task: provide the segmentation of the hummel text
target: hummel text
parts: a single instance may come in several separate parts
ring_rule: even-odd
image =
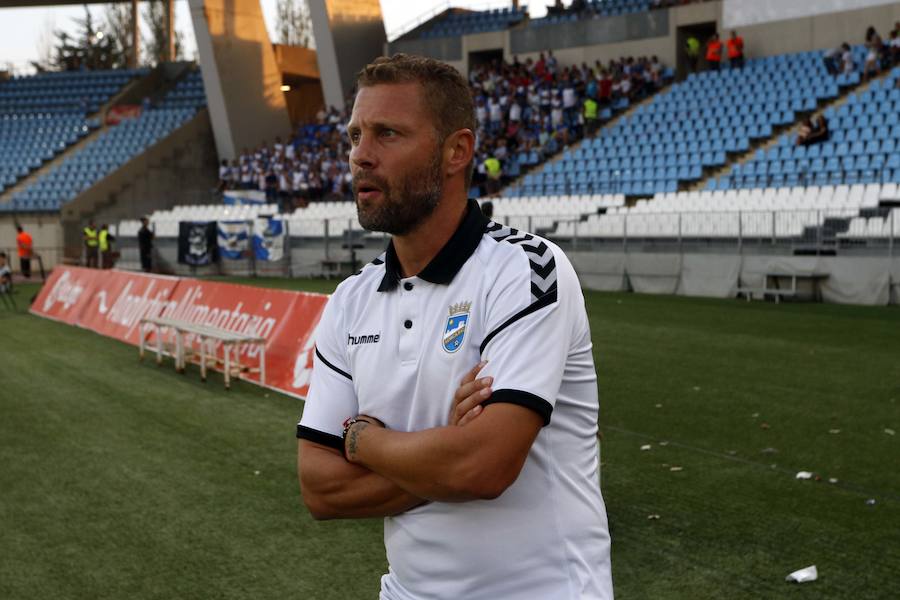
[[[373,343],[378,343],[380,339],[380,334],[376,334],[372,335],[366,335],[356,336],[348,335],[348,345],[368,344]]]

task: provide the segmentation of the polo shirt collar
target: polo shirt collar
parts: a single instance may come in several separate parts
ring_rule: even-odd
[[[445,245],[421,272],[416,276],[431,283],[446,285],[450,283],[478,246],[489,220],[485,217],[476,201],[471,199],[467,203],[466,214],[458,228]],[[391,239],[387,247],[385,257],[385,273],[378,288],[378,292],[391,291],[398,287],[401,277],[400,263]]]

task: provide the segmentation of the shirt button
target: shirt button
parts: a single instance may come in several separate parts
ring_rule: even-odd
[[[407,292],[408,291],[412,290],[414,286],[413,285],[411,282],[405,282],[404,284],[404,288]]]
[[[407,329],[411,329],[413,325],[412,321],[410,320],[406,320],[404,323],[404,327]]]

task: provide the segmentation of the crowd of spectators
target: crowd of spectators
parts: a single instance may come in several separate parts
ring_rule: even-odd
[[[476,171],[473,182],[482,194],[495,194],[502,185],[519,175],[522,167],[542,162],[568,145],[594,132],[599,125],[606,108],[611,109],[648,96],[664,85],[667,71],[657,58],[622,58],[604,63],[561,66],[549,50],[534,60],[503,62],[496,61],[472,69],[469,78],[475,100],[477,124]]]
[[[474,183],[482,194],[492,194],[526,168],[542,162],[568,145],[597,130],[605,111],[652,94],[665,84],[666,70],[657,58],[623,58],[593,65],[561,66],[550,51],[533,60],[491,63],[471,69],[469,77],[476,109],[477,127],[476,168]],[[346,131],[350,105],[343,110],[320,111],[313,122],[302,125],[285,142],[277,136],[271,145],[264,141],[255,149],[244,149],[235,161],[222,161],[219,171],[219,191],[233,189],[265,191],[267,202],[280,204],[285,212],[318,200],[348,199],[352,194],[352,179],[348,166],[349,144]],[[523,164],[519,159],[526,156],[531,158]]]
[[[265,192],[267,202],[280,204],[285,212],[321,199],[345,199],[351,195],[351,177],[348,164],[349,144],[346,134],[346,124],[349,118],[347,108],[341,111],[333,109],[319,111],[314,121],[300,126],[293,135],[285,142],[278,136],[270,146],[265,140],[253,151],[245,147],[236,161],[222,161],[219,173],[219,190],[233,189],[258,190]]]
[[[852,50],[849,44],[845,42],[838,47],[825,53],[824,60],[826,68],[832,75],[849,74],[860,70],[864,81],[879,75],[883,71],[895,65],[900,64],[900,22],[896,22],[889,36],[889,39],[885,41],[875,28],[870,26],[865,33],[865,41],[866,55],[862,65],[857,65],[854,59]]]

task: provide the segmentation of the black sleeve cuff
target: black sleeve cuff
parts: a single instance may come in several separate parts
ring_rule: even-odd
[[[335,449],[343,454],[344,449],[344,445],[342,437],[322,432],[318,430],[303,426],[299,424],[297,426],[296,438],[303,439],[317,444]]]
[[[494,390],[489,398],[481,404],[485,406],[496,403],[509,403],[525,407],[538,413],[542,418],[545,426],[550,424],[553,407],[549,402],[538,396],[524,391],[509,389]]]

